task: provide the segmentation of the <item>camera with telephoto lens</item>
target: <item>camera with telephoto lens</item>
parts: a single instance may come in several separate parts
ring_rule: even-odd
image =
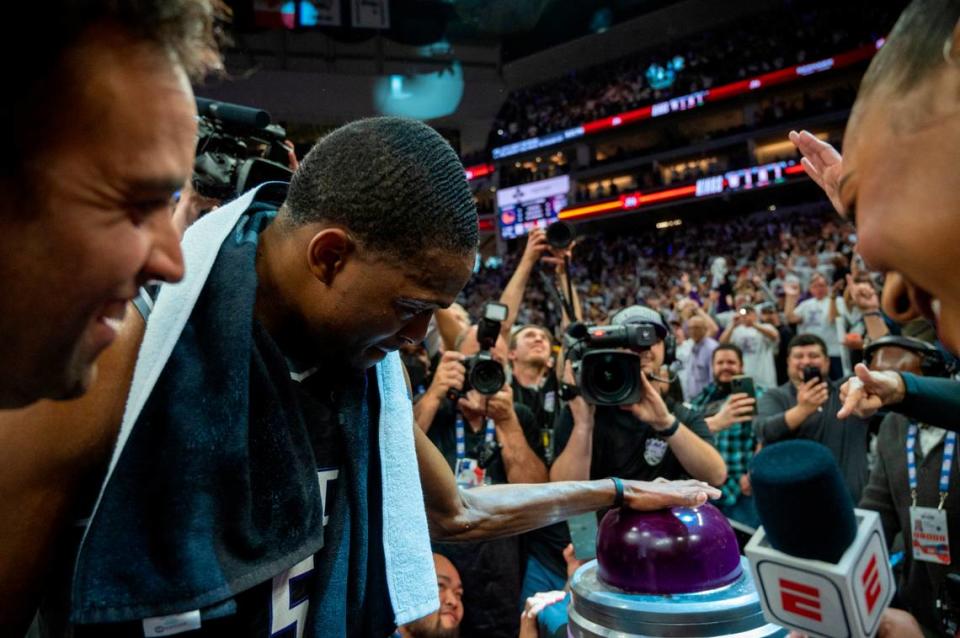
[[[485,305],[483,309],[483,315],[477,326],[477,337],[480,347],[479,352],[463,361],[466,371],[464,384],[462,390],[451,389],[448,393],[449,398],[455,400],[473,389],[486,396],[492,396],[499,392],[506,382],[506,376],[503,366],[492,357],[491,350],[496,343],[500,333],[502,322],[506,319],[508,312],[508,307],[502,304],[491,302]]]
[[[589,404],[615,406],[633,404],[642,400],[644,391],[641,379],[642,370],[640,356],[636,351],[649,349],[659,341],[654,325],[647,324],[613,325],[607,326],[588,326],[581,323],[574,323],[568,328],[567,335],[573,342],[568,351],[568,357],[571,361],[579,393]],[[623,347],[634,351],[623,351]]]
[[[259,109],[196,97],[198,113],[198,138],[192,184],[193,190],[203,196],[223,200],[231,200],[256,186],[269,181],[289,181],[293,173],[288,166],[288,149],[283,143],[287,134],[282,127],[271,123],[271,115],[267,112]]]

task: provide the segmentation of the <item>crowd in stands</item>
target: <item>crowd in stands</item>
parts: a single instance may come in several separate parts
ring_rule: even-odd
[[[755,280],[759,278],[776,299],[765,299],[760,289],[752,295],[755,302],[776,301],[782,310],[784,302],[783,286],[791,275],[806,288],[813,271],[819,271],[831,277],[848,272],[853,246],[854,230],[850,224],[841,222],[825,207],[816,204],[794,210],[762,211],[736,219],[679,226],[663,230],[651,230],[630,236],[602,235],[583,237],[574,249],[573,278],[584,306],[585,319],[602,324],[617,310],[635,303],[651,302],[671,310],[679,298],[692,297],[720,312],[729,309],[734,291],[748,285],[756,288]],[[506,256],[502,268],[482,267],[464,290],[465,307],[476,317],[483,303],[496,297],[522,253]],[[543,289],[541,279],[532,279],[520,313],[520,323],[555,325],[559,310]],[[723,264],[723,279],[717,276],[720,259]],[[839,269],[835,261],[844,263]]]
[[[493,147],[575,126],[670,98],[806,62],[811,62],[876,41],[890,28],[895,14],[882,4],[850,3],[817,2],[812,4],[772,3],[771,9],[743,23],[686,37],[681,50],[673,43],[594,67],[571,71],[558,79],[512,91],[495,118],[488,144]],[[652,63],[663,64],[679,55],[685,62],[670,88],[653,89],[645,79],[645,73]]]

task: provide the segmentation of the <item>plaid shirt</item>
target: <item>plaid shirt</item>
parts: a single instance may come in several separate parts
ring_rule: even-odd
[[[727,507],[734,505],[741,495],[739,478],[748,472],[748,466],[756,448],[757,443],[753,430],[753,425],[751,421],[733,423],[728,429],[715,434],[715,446],[727,465],[728,477],[721,489],[722,493],[719,505]],[[728,389],[722,389],[715,383],[711,383],[690,402],[692,409],[702,412],[704,417],[712,416],[718,412],[723,402],[730,393]],[[756,395],[758,402],[763,393],[762,387],[756,386]]]

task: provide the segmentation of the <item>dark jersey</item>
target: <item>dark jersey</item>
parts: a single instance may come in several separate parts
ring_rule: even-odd
[[[233,636],[255,638],[300,638],[309,624],[311,605],[328,592],[328,584],[318,583],[317,568],[335,548],[331,548],[327,524],[334,516],[350,516],[349,512],[336,511],[333,504],[344,502],[335,498],[344,478],[341,474],[342,457],[344,453],[343,426],[339,417],[337,383],[344,383],[342,371],[337,381],[325,378],[314,368],[303,371],[291,370],[291,379],[296,382],[297,396],[306,423],[310,424],[309,432],[315,457],[323,507],[326,543],[323,549],[269,580],[236,595],[230,600],[211,609],[204,609],[201,627],[177,635],[193,637]],[[172,631],[163,627],[164,623],[175,626],[178,621],[189,624],[196,620],[182,615],[175,619],[171,617],[138,623],[80,626],[73,627],[73,635],[79,638],[140,638],[146,635],[169,635]],[[391,610],[375,610],[358,618],[347,618],[348,635],[369,636],[375,625],[379,631],[392,615]],[[370,482],[373,493],[379,494],[379,462],[371,459]],[[368,572],[377,569],[383,571],[382,550],[378,556],[371,555],[368,559]],[[376,397],[375,375],[369,370],[370,389],[367,397]],[[380,406],[370,405],[371,421],[375,422]],[[66,633],[52,629],[45,634],[58,637]],[[324,635],[323,629],[315,628],[314,635]],[[346,617],[348,605],[345,599],[342,604]],[[374,446],[376,428],[371,425]],[[378,502],[371,505],[371,509],[380,508]],[[265,338],[265,331],[259,331],[261,338]],[[379,540],[372,543],[379,547]]]

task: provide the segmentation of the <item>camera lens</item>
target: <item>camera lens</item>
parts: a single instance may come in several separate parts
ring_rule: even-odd
[[[557,221],[548,226],[546,231],[546,235],[548,243],[555,248],[562,249],[566,248],[572,243],[574,236],[573,227],[568,223],[561,221]]]
[[[485,360],[478,360],[471,369],[469,377],[470,385],[479,392],[484,395],[490,396],[495,394],[502,388],[506,381],[505,373],[501,365],[497,361],[490,359]]]
[[[632,393],[636,380],[636,376],[630,366],[631,359],[616,356],[612,354],[605,354],[592,361],[589,376],[586,382],[594,396],[603,403],[615,405]]]

